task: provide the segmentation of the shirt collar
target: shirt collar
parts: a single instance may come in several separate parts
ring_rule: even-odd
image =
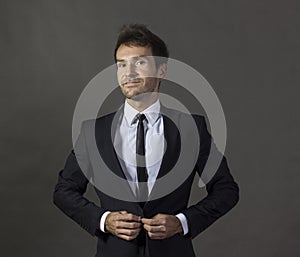
[[[157,100],[157,101],[141,112],[140,112],[135,109],[126,101],[125,100],[124,111],[124,115],[129,125],[131,125],[134,123],[136,115],[139,113],[145,114],[146,117],[149,125],[152,126],[153,126],[160,116],[160,108],[161,106],[159,100]]]

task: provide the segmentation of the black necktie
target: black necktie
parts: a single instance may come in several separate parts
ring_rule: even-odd
[[[147,182],[148,178],[147,169],[146,170],[145,151],[145,142],[144,127],[143,120],[146,119],[145,115],[143,114],[137,114],[138,125],[137,127],[136,148],[136,158],[137,170],[138,182]],[[148,196],[148,188],[147,183],[139,183],[138,196],[141,199],[146,199]],[[140,204],[143,208],[145,202],[141,202]]]

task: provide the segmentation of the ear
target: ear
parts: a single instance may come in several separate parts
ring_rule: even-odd
[[[159,66],[157,76],[158,74],[158,78],[163,79],[166,77],[167,71],[167,64],[165,63],[163,63]]]

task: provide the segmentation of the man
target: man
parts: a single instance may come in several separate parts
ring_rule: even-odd
[[[190,134],[181,129],[181,124],[187,124],[187,115],[177,111],[169,109],[161,105],[158,96],[160,82],[165,77],[167,69],[167,62],[163,60],[154,58],[154,56],[168,57],[168,51],[164,42],[143,25],[134,24],[122,27],[115,50],[115,57],[117,68],[117,75],[120,88],[126,99],[124,105],[119,111],[96,119],[94,128],[98,151],[113,173],[128,181],[128,187],[138,201],[128,201],[109,196],[95,187],[101,206],[97,206],[83,196],[90,178],[83,170],[88,169],[94,181],[102,171],[90,163],[92,158],[87,154],[91,152],[88,148],[87,138],[92,134],[89,129],[93,126],[88,122],[84,123],[77,144],[84,145],[79,151],[72,151],[68,158],[64,169],[60,172],[54,195],[54,202],[62,211],[85,229],[92,235],[98,237],[97,257],[103,257],[107,256],[126,257],[195,256],[192,246],[191,240],[227,212],[237,203],[240,191],[229,170],[224,156],[215,174],[206,186],[208,195],[193,206],[187,206],[193,179],[197,171],[200,176],[210,153],[212,139],[207,130],[204,117],[197,115],[193,115],[193,121],[196,125],[198,135],[200,139],[200,145],[191,169],[187,168],[181,170],[189,174],[174,191],[162,196],[150,198],[160,190],[156,182],[170,172],[178,160],[181,145],[184,139],[193,139]],[[103,175],[100,180],[106,180]],[[110,135],[113,130],[113,139]],[[117,122],[113,126],[115,118]],[[173,121],[179,121],[175,125]]]

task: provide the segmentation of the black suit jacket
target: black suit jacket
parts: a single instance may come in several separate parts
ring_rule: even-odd
[[[191,170],[183,170],[189,174],[177,189],[166,195],[157,199],[157,195],[160,188],[155,184],[150,194],[154,200],[147,201],[142,210],[138,203],[117,199],[108,195],[94,187],[100,201],[99,206],[90,201],[83,196],[86,190],[89,180],[105,179],[105,176],[98,176],[102,171],[91,165],[92,161],[88,152],[96,149],[88,149],[88,141],[96,138],[97,151],[99,151],[103,160],[112,172],[125,179],[125,176],[119,163],[112,141],[111,128],[115,131],[114,115],[122,115],[122,111],[99,118],[94,122],[88,121],[83,124],[78,142],[86,147],[81,147],[79,152],[72,150],[68,157],[64,168],[59,174],[58,181],[54,193],[54,203],[67,215],[93,236],[98,236],[97,257],[133,257],[137,256],[140,242],[145,244],[151,257],[162,257],[169,256],[180,257],[184,256],[189,257],[195,256],[191,240],[232,208],[239,200],[239,189],[230,172],[224,155],[216,172],[210,181],[206,184],[207,196],[194,205],[188,207],[188,202],[193,181],[196,171],[200,177],[210,152],[212,139],[207,129],[204,116],[193,115],[197,128],[200,141],[199,151]],[[162,240],[154,240],[149,238],[146,233],[142,233],[144,240],[139,237],[131,241],[121,239],[109,233],[104,233],[99,230],[100,218],[105,211],[119,211],[123,210],[143,217],[150,218],[159,213],[175,215],[181,212],[187,217],[189,232],[186,236],[178,235]],[[190,137],[189,133],[180,131],[180,124],[187,124],[187,115],[174,110],[162,107],[162,111],[164,122],[164,132],[167,148],[163,158],[158,177],[161,178],[169,172],[175,165],[181,149],[182,138]],[[131,188],[118,185],[125,194],[131,195]],[[89,171],[83,175],[82,168]]]

